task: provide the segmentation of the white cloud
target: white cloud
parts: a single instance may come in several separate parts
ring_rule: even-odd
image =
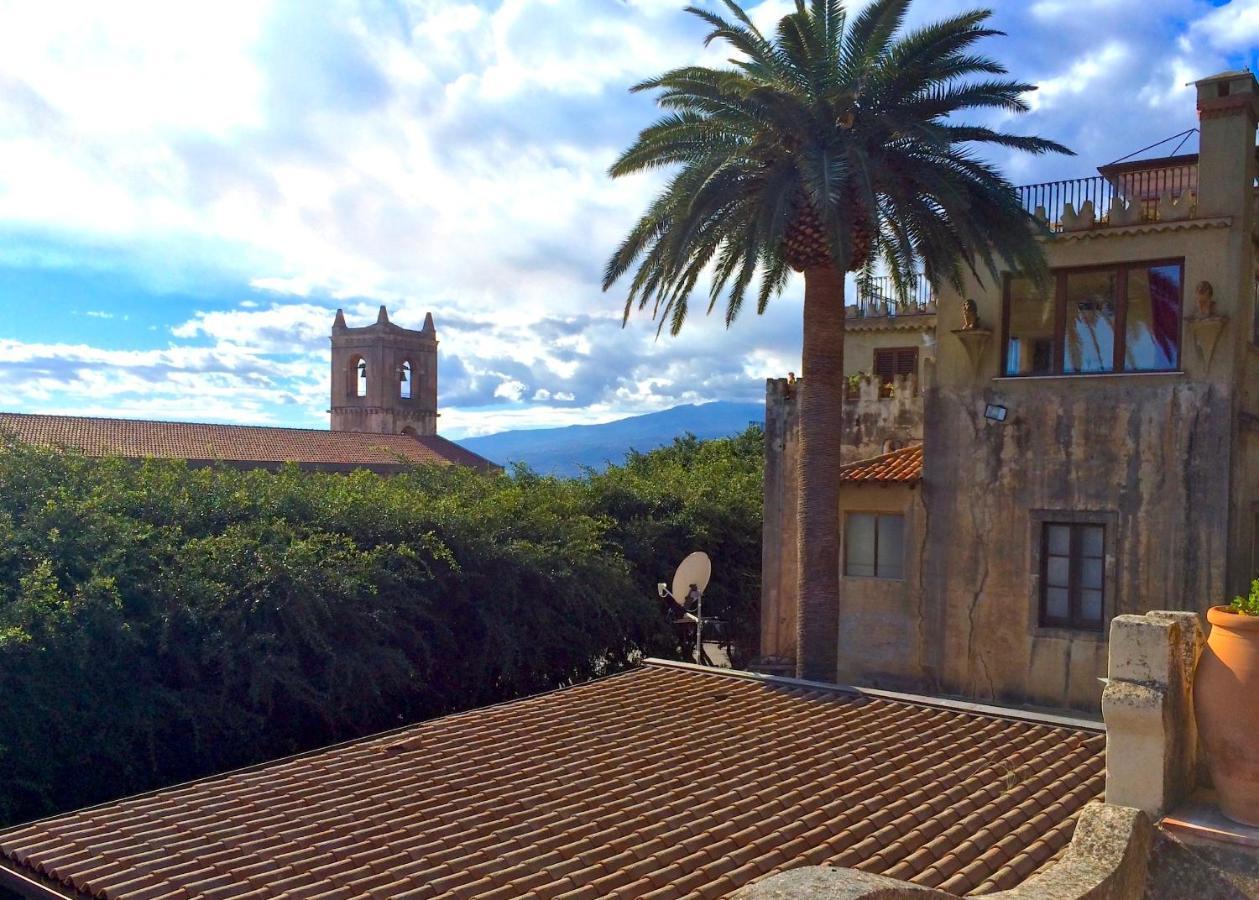
[[[318,418],[310,411],[315,396],[326,392],[326,359],[316,368],[302,361],[282,363],[236,347],[222,345],[210,348],[176,347],[150,351],[105,350],[87,345],[57,343],[39,344],[0,339],[0,386],[8,399],[5,407],[18,411],[58,412],[91,415],[107,411],[114,415],[219,421],[276,422],[275,410],[286,405],[298,409],[302,424],[317,424]]]
[[[1206,41],[1214,50],[1226,52],[1239,51],[1253,53],[1259,45],[1259,0],[1233,0],[1225,5],[1215,9],[1194,23],[1190,31],[1193,38]]]
[[[274,303],[265,309],[258,309],[256,303],[246,301],[240,305],[244,309],[197,312],[193,318],[172,328],[171,332],[174,336],[188,339],[202,337],[211,339],[220,347],[245,348],[256,353],[289,353],[313,351],[327,347],[333,316],[326,307],[305,303]]]
[[[501,398],[513,403],[518,403],[522,400],[527,387],[521,382],[514,379],[508,379],[499,383],[493,392],[493,396],[497,398]]]

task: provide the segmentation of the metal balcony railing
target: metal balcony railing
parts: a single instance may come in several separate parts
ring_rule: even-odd
[[[857,276],[857,299],[855,317],[921,315],[934,311],[934,298],[930,285],[924,276],[919,275],[910,280],[904,300],[900,297],[890,276],[864,278]],[[850,316],[855,313],[850,308]]]
[[[1147,163],[1128,163],[1101,167],[1099,176],[1021,186],[1017,190],[1024,209],[1046,223],[1052,232],[1076,231],[1099,227],[1133,225],[1151,222],[1190,218],[1196,214],[1198,168],[1196,160],[1191,162],[1168,165],[1151,165]]]

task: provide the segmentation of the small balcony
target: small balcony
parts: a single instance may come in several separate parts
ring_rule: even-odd
[[[847,305],[846,313],[848,320],[901,320],[900,324],[926,324],[922,317],[933,316],[936,310],[935,298],[930,285],[924,276],[918,275],[911,278],[903,297],[897,290],[893,280],[890,276],[864,278],[859,275],[857,279],[856,303]]]
[[[1198,156],[1191,154],[1160,159],[1118,163],[1099,167],[1097,176],[1016,187],[1025,210],[1047,225],[1051,232],[1059,233],[1189,219],[1196,215],[1198,180]]]

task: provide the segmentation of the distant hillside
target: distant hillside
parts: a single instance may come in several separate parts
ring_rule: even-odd
[[[579,475],[583,466],[602,468],[610,462],[619,464],[630,450],[647,451],[671,443],[674,438],[689,432],[702,439],[725,437],[744,431],[751,423],[763,424],[765,407],[759,403],[714,402],[708,404],[682,406],[602,424],[505,432],[457,441],[464,447],[502,465],[523,462],[539,473],[569,477]]]

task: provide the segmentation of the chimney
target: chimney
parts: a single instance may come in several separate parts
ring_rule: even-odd
[[[1198,216],[1203,217],[1226,216],[1240,217],[1247,233],[1251,227],[1253,186],[1256,173],[1256,124],[1259,119],[1259,83],[1248,69],[1217,74],[1196,82],[1200,135]]]

